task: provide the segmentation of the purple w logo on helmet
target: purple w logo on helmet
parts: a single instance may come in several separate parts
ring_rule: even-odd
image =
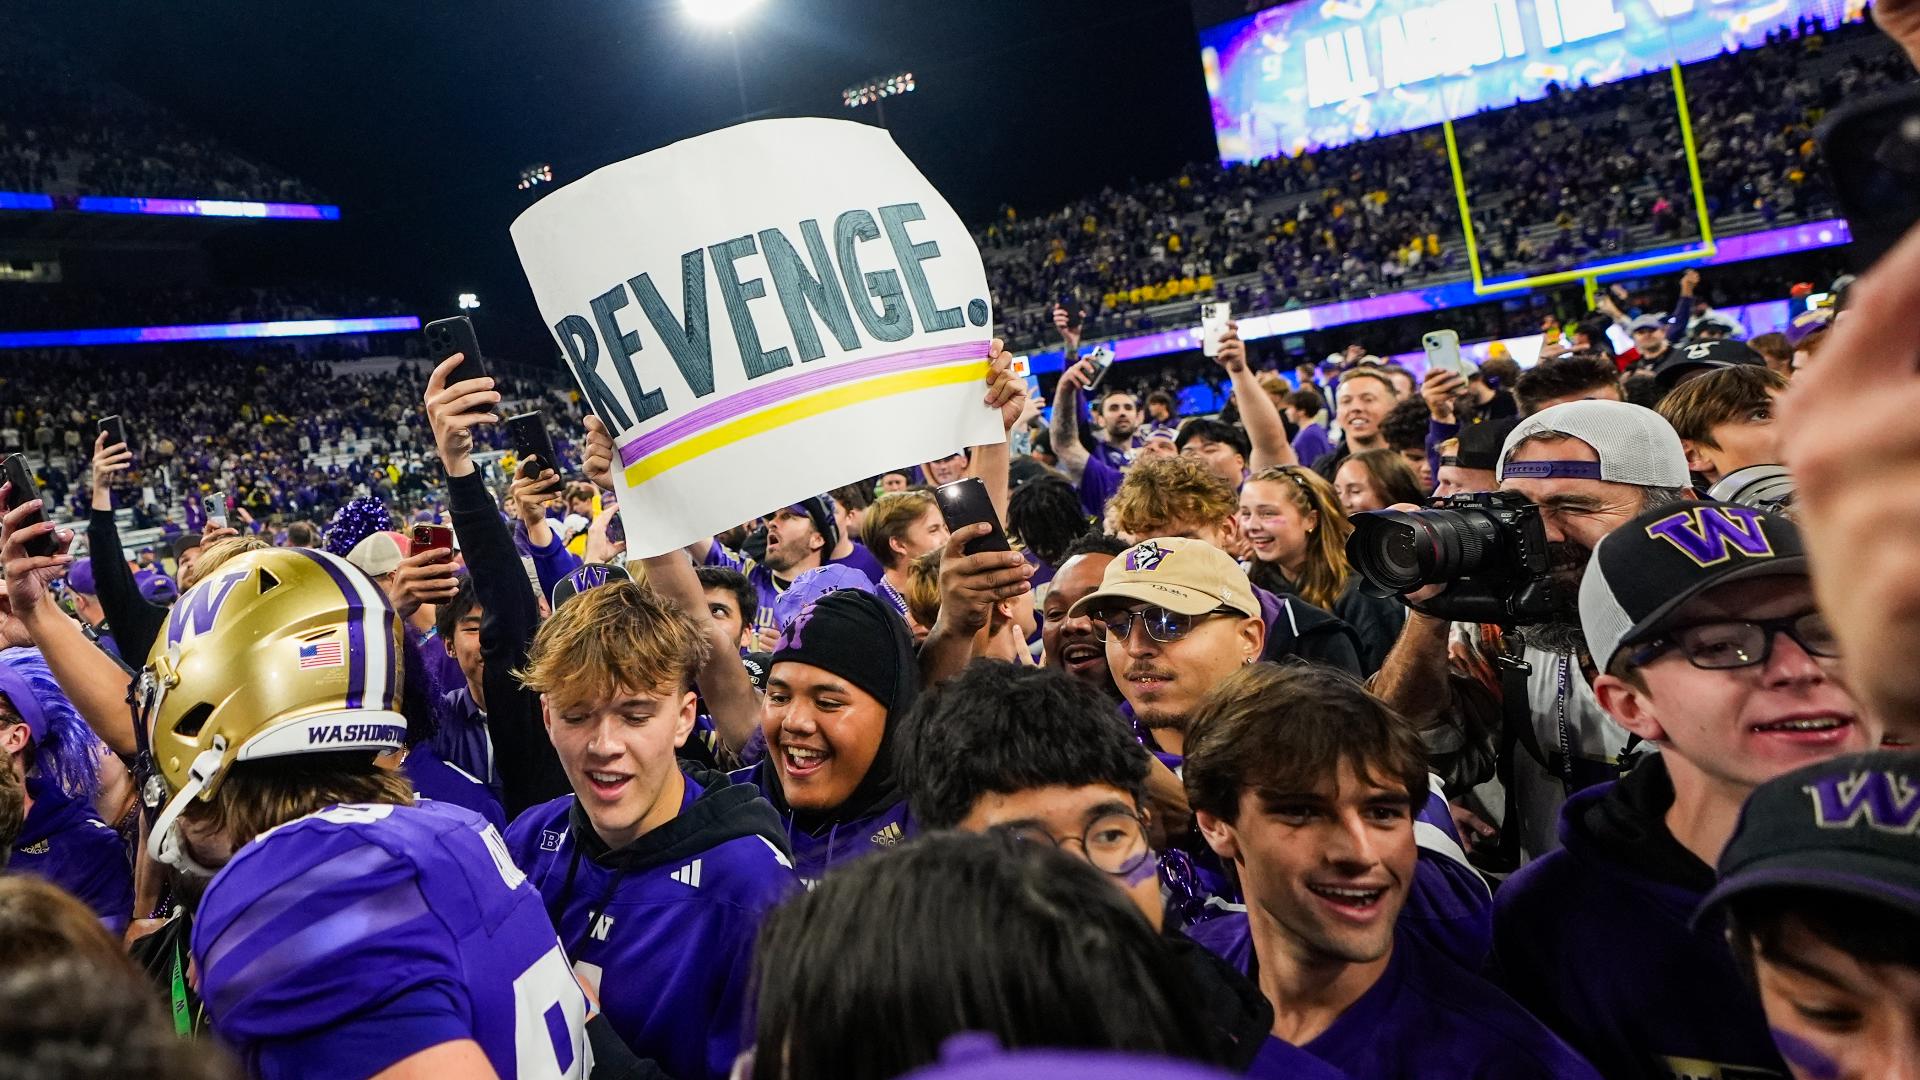
[[[247,571],[240,571],[223,576],[217,581],[204,582],[189,592],[177,602],[172,611],[168,623],[167,638],[168,644],[179,644],[185,636],[207,633],[211,628],[218,611],[235,585],[247,576]]]

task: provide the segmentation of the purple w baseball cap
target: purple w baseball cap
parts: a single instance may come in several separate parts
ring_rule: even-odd
[[[631,575],[624,567],[599,563],[587,563],[576,568],[564,577],[554,583],[551,591],[550,602],[552,609],[556,611],[567,601],[582,592],[616,581],[632,581]]]
[[[1606,672],[1623,648],[1657,637],[1689,600],[1718,585],[1757,576],[1805,576],[1808,572],[1804,546],[1797,528],[1788,519],[1736,504],[1702,501],[1663,504],[1643,513],[1603,537],[1593,550],[1579,589],[1579,613],[1589,650],[1598,669]]]
[[[1761,785],[1748,797],[1733,835],[1719,860],[1718,881],[1694,917],[1698,922],[1733,897],[1764,889],[1795,887],[1843,893],[1880,902],[1911,915],[1920,915],[1920,752],[1878,751],[1837,757],[1795,770]]]

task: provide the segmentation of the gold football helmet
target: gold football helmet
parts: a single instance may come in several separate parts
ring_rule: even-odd
[[[379,585],[344,559],[310,548],[276,548],[246,553],[221,565],[175,603],[137,684],[138,719],[148,733],[158,774],[149,781],[148,805],[169,799],[150,832],[149,851],[158,860],[204,876],[212,872],[195,864],[176,834],[175,821],[192,799],[211,800],[231,763],[286,755],[353,750],[382,751],[406,747],[407,722],[401,711],[404,629]]]

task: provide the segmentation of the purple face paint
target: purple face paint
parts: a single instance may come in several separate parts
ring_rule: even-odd
[[[1129,871],[1122,878],[1128,887],[1136,886],[1154,876],[1157,872],[1157,863],[1149,852],[1149,857],[1142,858],[1138,866]]]
[[[1770,1029],[1771,1037],[1782,1057],[1794,1068],[1797,1073],[1808,1080],[1837,1080],[1841,1072],[1839,1065],[1813,1044],[1791,1033],[1775,1027]]]

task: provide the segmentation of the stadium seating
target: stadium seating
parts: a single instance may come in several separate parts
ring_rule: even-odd
[[[238,152],[94,72],[81,68],[37,38],[30,22],[10,20],[0,25],[0,46],[7,58],[0,75],[0,190],[53,194],[244,199],[307,202],[326,201],[314,188]]]
[[[1097,195],[1035,218],[1009,210],[977,233],[1009,342],[1024,349],[1052,342],[1048,306],[1071,297],[1095,315],[1100,333],[1120,333],[1191,321],[1198,298],[1223,295],[1241,312],[1263,312],[1464,279],[1468,265],[1440,129],[1430,128],[1303,155],[1243,165],[1194,164],[1175,177]],[[1663,73],[1617,83],[1559,91],[1538,102],[1474,116],[1456,125],[1487,273],[1518,274],[1686,240],[1698,235],[1669,76]],[[1833,212],[1810,133],[1819,116],[1842,99],[1914,77],[1909,61],[1868,25],[1798,36],[1783,32],[1768,46],[1689,66],[1685,71],[1706,200],[1717,234],[1730,235]]]

